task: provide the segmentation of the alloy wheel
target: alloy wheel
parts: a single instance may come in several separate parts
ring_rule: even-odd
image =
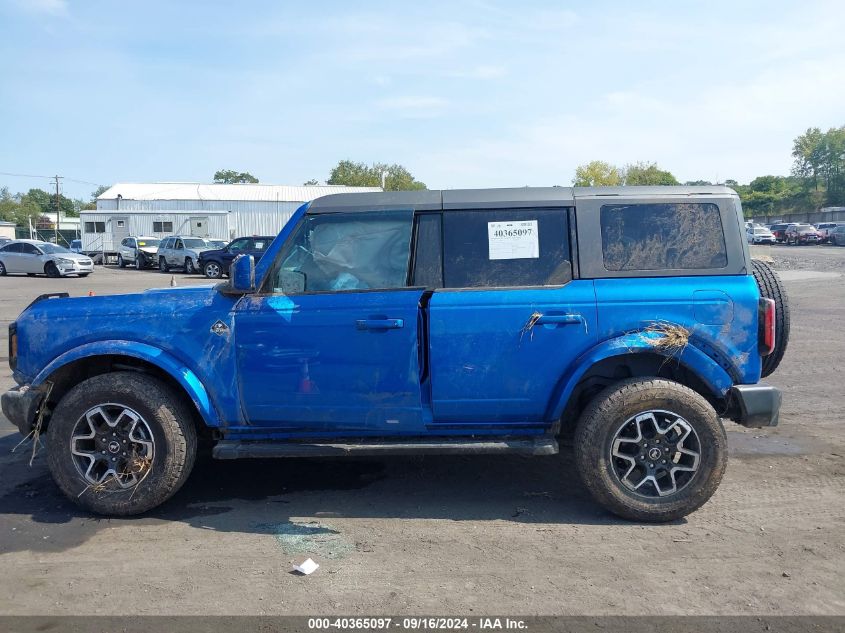
[[[108,485],[112,480],[122,489],[128,489],[138,484],[150,469],[154,455],[155,444],[151,428],[141,415],[129,407],[119,404],[107,403],[93,407],[84,413],[77,422],[71,435],[70,447],[76,469],[90,486]]]
[[[625,421],[614,434],[610,450],[610,460],[614,474],[626,488],[638,495],[650,498],[664,497],[677,493],[689,484],[697,471],[701,460],[701,445],[696,431],[687,421],[677,414],[663,410],[650,410],[638,414]]]

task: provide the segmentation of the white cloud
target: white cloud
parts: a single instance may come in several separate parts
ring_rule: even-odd
[[[433,118],[442,114],[449,104],[448,100],[433,96],[400,96],[381,99],[376,101],[375,105],[382,110],[395,113],[402,118]]]

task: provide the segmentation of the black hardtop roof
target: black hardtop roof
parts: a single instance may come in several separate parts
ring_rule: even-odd
[[[411,208],[417,210],[439,210],[485,208],[532,208],[550,206],[573,206],[576,199],[601,197],[614,198],[686,197],[705,196],[729,197],[738,195],[730,188],[725,186],[646,186],[616,187],[556,187],[541,187],[400,191],[331,194],[316,199],[309,205],[309,213],[319,213],[343,211],[360,211],[391,208]]]

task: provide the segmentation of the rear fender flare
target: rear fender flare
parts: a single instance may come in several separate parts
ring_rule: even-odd
[[[726,370],[710,357],[694,345],[692,339],[680,353],[668,354],[651,343],[654,337],[642,332],[632,332],[600,343],[583,354],[574,362],[570,371],[566,373],[559,383],[551,402],[548,419],[555,420],[560,419],[572,394],[582,377],[597,363],[611,357],[621,357],[641,353],[656,354],[676,360],[699,378],[711,392],[712,397],[725,398],[734,381]]]
[[[192,401],[206,425],[210,427],[219,427],[221,424],[219,416],[213,405],[205,387],[194,371],[176,358],[160,349],[150,345],[133,341],[119,340],[111,340],[85,344],[68,351],[51,361],[32,381],[32,389],[40,386],[58,370],[70,363],[86,358],[101,356],[125,356],[145,361],[157,367],[173,378],[181,386]]]

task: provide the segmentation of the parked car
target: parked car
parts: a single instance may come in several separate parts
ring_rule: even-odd
[[[767,228],[760,226],[758,226],[753,228],[747,229],[746,234],[749,244],[776,244],[776,239],[773,233]]]
[[[262,457],[510,453],[538,456],[557,454],[559,435],[572,438],[576,469],[596,501],[618,515],[637,521],[672,521],[698,509],[714,493],[725,471],[729,449],[720,415],[747,427],[776,426],[782,393],[759,380],[776,369],[788,343],[789,308],[778,276],[764,263],[751,260],[743,237],[741,201],[732,189],[707,187],[551,188],[387,192],[327,195],[299,208],[257,265],[246,253],[232,261],[230,282],[209,286],[158,289],[139,294],[35,300],[10,326],[10,364],[17,387],[2,395],[2,409],[24,436],[36,430],[46,439],[48,468],[68,499],[100,515],[131,515],[149,510],[172,496],[187,479],[196,458],[198,433],[208,440],[217,459]]]
[[[212,248],[203,238],[187,236],[172,236],[164,239],[158,248],[157,255],[158,265],[160,272],[169,272],[171,268],[183,268],[186,273],[193,274],[199,271],[199,254]]]
[[[770,230],[775,235],[776,241],[781,243],[786,241],[786,231],[788,227],[793,225],[796,223],[775,223],[770,226]]]
[[[829,240],[833,245],[840,246],[845,246],[845,224],[840,224],[840,225],[831,230],[829,234]]]
[[[254,236],[237,238],[222,248],[202,252],[199,256],[198,268],[208,279],[218,279],[228,273],[231,263],[238,255],[245,254],[252,255],[257,263],[273,240],[274,236]]]
[[[69,246],[69,250],[75,253],[82,253],[82,239],[75,239],[70,242]]]
[[[821,240],[820,236],[815,227],[809,224],[795,224],[787,227],[785,234],[787,244],[795,245],[818,244]]]
[[[149,267],[154,267],[158,265],[158,250],[161,240],[155,237],[139,236],[131,236],[122,240],[118,249],[117,262],[119,267],[123,268],[128,265],[132,265],[139,270]]]
[[[845,223],[839,222],[823,222],[816,225],[817,232],[819,233],[820,239],[822,243],[830,241],[830,234],[833,229],[841,225],[845,225]]]
[[[93,261],[88,257],[74,252],[61,246],[46,242],[34,240],[23,239],[10,242],[0,248],[0,276],[10,273],[25,273],[31,276],[39,274],[45,274],[49,277],[59,277],[71,275],[85,277],[93,271]]]

